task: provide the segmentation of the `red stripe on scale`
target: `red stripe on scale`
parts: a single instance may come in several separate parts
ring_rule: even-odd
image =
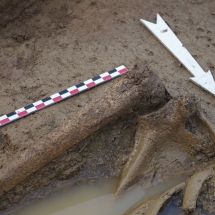
[[[92,82],[85,85],[90,88],[91,87],[95,86],[96,85],[95,82]]]
[[[0,124],[4,124],[9,122],[11,121],[7,118],[4,119],[0,121]]]
[[[20,116],[20,117],[25,115],[29,113],[25,110],[16,114],[19,116]]]
[[[105,81],[113,77],[110,76],[112,75],[106,75],[108,76],[103,77],[104,82]]]
[[[63,98],[60,96],[59,96],[55,98],[53,98],[54,103],[55,102],[59,101]]]
[[[122,74],[127,72],[128,71],[127,68],[125,68],[118,71],[120,72],[118,73]]]
[[[43,103],[40,104],[35,106],[37,108],[35,109],[40,109],[44,107],[46,105]]]
[[[79,92],[79,90],[77,89],[70,91],[70,94],[75,94]]]

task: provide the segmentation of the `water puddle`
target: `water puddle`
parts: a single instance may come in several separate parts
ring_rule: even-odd
[[[40,214],[47,215],[66,215],[71,214],[76,215],[114,215],[120,215],[122,214],[136,204],[158,194],[163,192],[168,189],[186,180],[187,176],[182,177],[163,183],[161,183],[146,189],[140,187],[136,187],[127,192],[121,197],[117,199],[114,199],[113,194],[116,185],[115,183],[99,182],[69,188],[69,189],[58,191],[51,194],[47,197],[43,199],[39,199],[12,212],[5,213],[3,214],[18,215],[36,215]]]
[[[179,215],[183,214],[183,210],[181,206],[178,206],[182,204],[181,200],[182,196],[182,190],[178,195],[174,197],[169,201],[165,207],[158,215],[166,215],[181,214]]]

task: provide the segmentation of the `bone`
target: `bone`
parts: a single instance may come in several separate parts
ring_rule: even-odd
[[[146,213],[144,214],[147,215],[156,215],[160,212],[159,211],[165,203],[166,202],[175,194],[181,191],[185,186],[185,182],[184,182],[180,184],[179,184],[160,195],[161,196],[156,197],[152,200],[150,205]]]
[[[143,115],[162,107],[166,101],[166,91],[164,86],[159,78],[147,68],[147,66],[142,65],[139,69],[135,69],[118,78],[118,82],[104,93],[101,97],[93,101],[86,107],[76,114],[74,118],[70,117],[67,122],[60,127],[48,134],[43,141],[34,144],[23,152],[22,154],[18,155],[16,159],[5,167],[0,172],[0,197],[4,193],[10,190],[25,179],[34,172],[68,149],[110,122],[135,111],[140,110]]]
[[[184,212],[189,213],[191,213],[195,211],[197,199],[198,197],[203,184],[207,180],[211,177],[215,175],[214,168],[214,164],[204,170],[196,173],[189,179],[185,188],[184,193],[183,205],[182,205]]]
[[[139,214],[150,215],[158,215],[160,210],[170,199],[173,195],[178,193],[183,190],[186,184],[187,183],[183,182],[179,184],[158,195],[157,195],[146,201],[141,202],[139,203],[134,207],[125,212],[123,215],[135,215]]]
[[[200,141],[193,135],[184,128],[185,123],[190,119],[188,118],[192,116],[196,113],[198,106],[195,101],[195,97],[187,95],[184,95],[177,99],[173,99],[170,101],[163,107],[157,111],[143,116],[139,116],[138,123],[138,128],[135,137],[135,145],[133,151],[130,156],[128,161],[125,166],[123,170],[119,184],[115,193],[116,197],[119,196],[126,190],[135,184],[143,176],[145,172],[148,168],[154,153],[155,147],[159,144],[163,144],[168,141],[172,139],[177,137],[183,142],[196,142]],[[177,135],[175,132],[177,129]]]

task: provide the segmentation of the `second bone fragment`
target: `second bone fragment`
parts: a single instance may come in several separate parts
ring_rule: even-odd
[[[194,116],[206,127],[207,131],[211,136],[213,143],[214,141],[214,134],[212,126],[207,120],[202,111],[200,107],[198,102],[195,97],[187,95],[188,96],[182,96],[177,99],[173,99],[169,101],[166,105],[159,110],[155,112],[143,116],[139,116],[139,122],[137,131],[135,137],[135,145],[130,157],[123,170],[120,182],[117,189],[116,194],[118,196],[123,192],[136,183],[142,178],[149,167],[149,165],[153,157],[155,150],[158,145],[163,145],[163,147],[173,141],[175,145],[179,145],[183,148],[186,153],[189,152],[189,148],[199,143],[201,143],[201,139],[197,136],[185,129],[185,124]],[[212,144],[213,148],[214,144]]]

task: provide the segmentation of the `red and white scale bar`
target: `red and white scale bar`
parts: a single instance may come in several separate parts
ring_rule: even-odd
[[[26,106],[14,111],[4,115],[0,117],[0,127],[7,124],[11,122],[19,119],[27,115],[37,111],[41,109],[56,103],[62,100],[72,96],[76,94],[86,90],[110,80],[128,71],[128,69],[123,65],[120,66],[110,71],[104,73],[93,78],[73,86],[65,90],[61,91],[43,99]]]

